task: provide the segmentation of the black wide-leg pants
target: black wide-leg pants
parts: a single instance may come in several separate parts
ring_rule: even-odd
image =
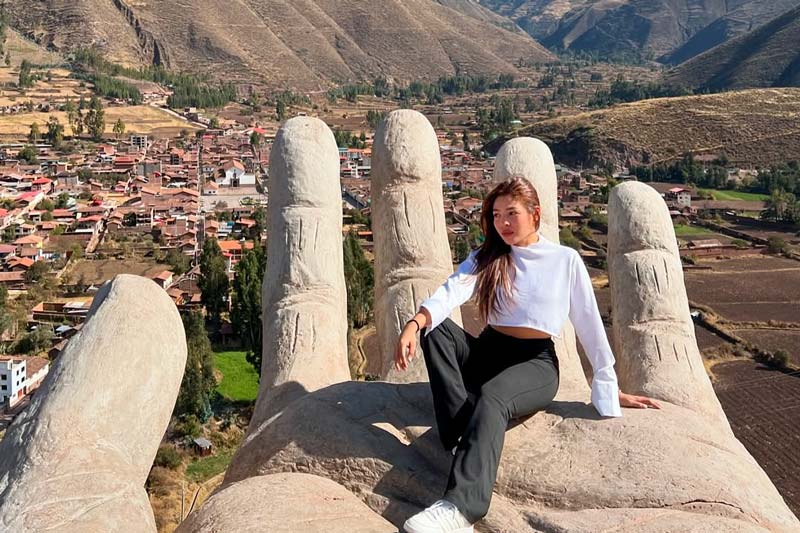
[[[421,331],[420,342],[429,376],[437,425],[442,443],[447,451],[457,446],[444,499],[456,505],[465,517],[473,523],[481,519],[488,511],[508,423],[512,419],[539,411],[552,401],[559,386],[559,366],[552,339],[521,339],[509,336],[487,326],[478,337],[473,337],[448,318],[427,335],[427,327]]]

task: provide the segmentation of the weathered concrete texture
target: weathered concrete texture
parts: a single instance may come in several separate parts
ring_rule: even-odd
[[[494,182],[500,182],[516,177],[523,177],[533,184],[539,196],[541,207],[541,218],[539,231],[544,237],[553,242],[559,242],[557,187],[557,178],[552,154],[546,144],[537,139],[525,137],[510,140],[503,145],[497,154],[494,170]],[[560,379],[559,390],[556,398],[560,400],[576,400],[588,398],[589,386],[581,366],[573,326],[567,321],[560,338],[553,338],[560,366]]]
[[[293,390],[314,390],[330,384],[350,379],[347,358],[346,294],[343,267],[341,204],[338,149],[332,133],[322,121],[308,117],[298,117],[287,121],[278,133],[270,154],[268,257],[263,287],[263,357],[260,394],[251,425],[260,423],[287,389],[283,386],[290,383]]]
[[[681,263],[673,227],[665,202],[654,188],[640,182],[626,182],[612,189],[609,201],[609,229],[608,262],[618,359],[617,368],[621,389],[631,393],[639,393],[667,400],[707,415],[710,421],[718,421],[723,428],[730,431],[725,415],[715,395],[697,346],[693,324],[690,316]]]
[[[492,507],[481,527],[488,531],[589,531],[593,520],[607,529],[655,531],[695,530],[794,531],[800,526],[768,478],[738,441],[709,412],[673,403],[671,397],[652,394],[663,403],[663,410],[625,410],[622,418],[602,419],[588,402],[588,386],[583,376],[569,330],[559,356],[573,365],[572,376],[553,404],[514,427],[507,434]],[[405,384],[346,382],[318,390],[289,403],[248,437],[248,454],[239,454],[227,472],[226,485],[252,476],[284,472],[304,472],[331,479],[360,497],[374,511],[398,526],[411,514],[442,495],[452,457],[440,447],[434,428],[429,386],[425,383]],[[498,159],[498,176],[524,173],[542,192],[544,234],[555,240],[555,177],[543,144],[529,140],[519,140],[526,150],[505,150]],[[628,295],[634,314],[642,312],[658,294],[649,292]],[[624,349],[620,355],[631,368],[658,357],[645,345],[644,359],[635,359]],[[611,219],[635,220],[641,209],[613,209]],[[621,226],[617,242],[633,242],[629,227]],[[375,231],[393,231],[389,222],[375,225]],[[680,374],[668,373],[665,380],[686,380]],[[645,332],[657,324],[643,322]]]
[[[603,419],[586,403],[557,401],[508,432],[492,505],[483,525],[486,531],[558,531],[587,530],[592,510],[604,509],[603,524],[634,532],[637,521],[663,526],[665,531],[678,531],[692,518],[696,526],[737,523],[742,531],[794,531],[799,525],[768,478],[737,440],[718,430],[697,412],[665,402],[663,410],[626,410],[623,418]],[[398,526],[413,512],[442,496],[452,456],[441,448],[434,430],[428,430],[433,421],[429,387],[425,383],[403,384],[348,382],[322,389],[293,402],[259,434],[255,462],[232,464],[225,483],[277,472],[304,472],[331,479],[359,496],[374,511]],[[535,523],[550,525],[540,529]]]
[[[306,474],[295,473],[256,476],[232,485],[217,493],[199,511],[192,514],[178,529],[177,533],[214,533],[218,532],[255,533],[267,532],[274,533],[395,533],[397,528],[372,511],[348,490],[328,479]]]
[[[368,369],[374,369],[384,379],[395,382],[413,382],[428,379],[421,352],[405,372],[394,371],[394,351],[399,333],[407,320],[415,314],[420,305],[453,271],[444,215],[441,179],[441,160],[435,131],[423,114],[410,110],[393,111],[378,127],[375,136],[372,165],[372,210],[375,250],[375,319],[379,345],[384,358],[379,362],[368,362]],[[460,310],[456,309],[450,317],[461,325]]]
[[[18,533],[48,531],[155,531],[155,524],[144,484],[173,409],[186,362],[186,344],[183,326],[175,305],[164,291],[149,279],[121,274],[98,292],[86,323],[58,358],[30,406],[12,425],[0,445],[0,530]]]

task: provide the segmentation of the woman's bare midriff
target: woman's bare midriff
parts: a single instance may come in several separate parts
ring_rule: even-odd
[[[531,328],[512,326],[491,325],[490,327],[503,334],[522,339],[540,339],[551,338],[550,334]]]

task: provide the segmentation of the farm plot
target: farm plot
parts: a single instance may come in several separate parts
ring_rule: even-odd
[[[80,279],[81,283],[97,285],[114,278],[117,274],[134,274],[150,278],[161,272],[171,269],[169,265],[133,260],[104,259],[106,260],[83,260],[76,264],[71,273],[72,278],[77,280]]]
[[[782,350],[789,354],[791,362],[796,366],[800,366],[800,329],[796,330],[784,329],[754,329],[746,328],[734,330],[736,335],[753,344],[763,349],[773,352],[778,350]]]
[[[771,479],[794,514],[800,514],[800,456],[797,452],[800,447],[800,435],[795,426],[800,417],[800,377],[796,374],[784,374],[748,360],[738,360],[716,364],[714,368],[715,379],[714,388],[735,434]]]
[[[768,256],[703,262],[711,266],[713,270],[702,270],[688,271],[684,273],[688,296],[692,300],[701,304],[710,306],[725,319],[733,321],[765,322],[771,320],[790,322],[800,321],[800,263],[792,260]]]

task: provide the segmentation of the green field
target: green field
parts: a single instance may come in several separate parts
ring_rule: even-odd
[[[703,227],[697,226],[692,226],[684,224],[675,224],[674,226],[676,237],[684,237],[701,236],[710,235],[714,234],[714,232]]]
[[[230,463],[234,452],[234,449],[216,451],[216,455],[198,459],[187,466],[186,473],[186,478],[192,482],[201,483],[225,471]]]
[[[216,389],[219,394],[226,399],[235,402],[254,402],[258,393],[258,376],[252,366],[246,360],[244,351],[225,351],[214,353],[215,368],[222,374],[222,379]]]
[[[765,201],[770,197],[764,194],[743,192],[742,191],[726,190],[699,189],[697,194],[706,192],[712,195],[714,200],[725,201],[734,201],[738,200],[751,201]]]

